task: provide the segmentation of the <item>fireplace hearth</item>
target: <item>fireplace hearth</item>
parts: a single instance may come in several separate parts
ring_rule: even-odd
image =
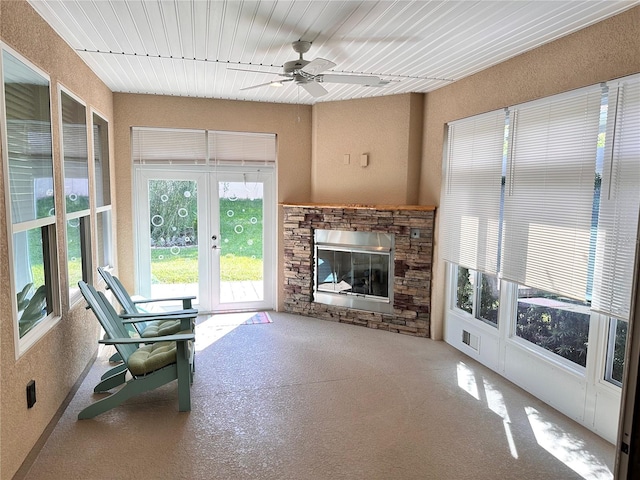
[[[431,276],[435,207],[421,206],[373,206],[298,204],[282,204],[284,215],[284,309],[288,312],[418,336],[429,337]]]

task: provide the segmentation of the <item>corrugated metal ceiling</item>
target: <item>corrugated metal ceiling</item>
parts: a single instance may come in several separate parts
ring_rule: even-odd
[[[339,100],[411,92],[428,92],[616,14],[639,3],[635,1],[258,1],[170,0],[29,0],[31,4],[113,91],[273,102],[313,104],[317,101]],[[292,81],[278,89],[268,85],[247,90],[242,88],[286,78],[278,76],[285,62],[299,58],[290,45],[298,39],[313,43],[304,59],[325,58],[337,65],[324,73],[376,75],[388,84],[374,87],[323,82],[328,94],[316,98]]]

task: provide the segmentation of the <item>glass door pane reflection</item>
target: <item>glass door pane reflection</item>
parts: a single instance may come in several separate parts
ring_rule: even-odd
[[[256,182],[218,181],[220,234],[218,247],[220,255],[220,303],[231,303],[260,301],[264,300],[263,233],[263,182]]]

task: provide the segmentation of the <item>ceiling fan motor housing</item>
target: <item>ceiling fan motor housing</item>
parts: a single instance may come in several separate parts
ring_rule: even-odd
[[[286,62],[283,67],[283,72],[286,74],[290,73],[294,73],[296,70],[300,70],[301,69],[309,63],[310,63],[310,61],[302,59],[297,59],[299,60],[294,60]]]

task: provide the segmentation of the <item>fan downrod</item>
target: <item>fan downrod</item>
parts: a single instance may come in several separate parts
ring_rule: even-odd
[[[295,74],[310,62],[307,60],[303,59],[303,54],[309,51],[311,46],[311,42],[299,40],[292,43],[292,46],[295,52],[299,54],[299,59],[286,62],[283,67],[284,74]],[[302,77],[296,74],[296,80],[303,81]]]

